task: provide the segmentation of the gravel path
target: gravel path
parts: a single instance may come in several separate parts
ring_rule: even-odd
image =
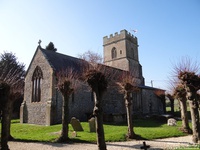
[[[71,144],[51,143],[35,143],[29,142],[31,143],[23,142],[9,142],[9,144],[10,150],[97,150],[97,145],[95,144],[91,144],[79,143]],[[178,137],[162,139],[160,139],[149,141],[145,141],[146,143],[146,145],[150,145],[150,148],[147,150],[152,150],[173,149],[177,147],[179,147],[184,146],[184,147],[192,144],[192,136],[190,135],[191,136]],[[119,142],[107,142],[107,149],[110,150],[138,150],[142,146],[144,141],[140,141],[131,140],[133,141]]]

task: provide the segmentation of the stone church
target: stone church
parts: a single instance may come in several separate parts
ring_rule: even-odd
[[[56,74],[60,71],[70,67],[80,71],[82,60],[81,59],[62,54],[54,51],[43,49],[40,45],[38,46],[26,73],[24,95],[24,99],[20,109],[20,122],[24,123],[46,125],[51,125],[61,123],[62,113],[62,96],[56,87],[57,83]],[[163,106],[160,99],[154,94],[156,88],[145,86],[144,82],[144,78],[142,74],[142,67],[139,61],[138,48],[138,43],[137,38],[125,30],[122,30],[118,33],[112,34],[103,38],[104,58],[104,65],[109,66],[115,69],[136,72],[135,76],[139,84],[140,91],[136,93],[132,93],[133,103],[133,114],[138,115],[159,114],[163,113]],[[93,110],[94,102],[93,94],[87,84],[83,83],[72,95],[70,98],[69,111],[70,118],[75,117],[82,121],[87,121]],[[103,109],[105,121],[119,121],[125,119],[126,111],[123,96],[118,90],[117,88],[109,88],[105,94],[103,99],[104,101]]]

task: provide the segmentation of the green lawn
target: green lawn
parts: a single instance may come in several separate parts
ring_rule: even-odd
[[[19,120],[12,120],[11,131],[12,136],[17,140],[30,141],[35,141],[52,142],[57,138],[59,137],[59,132],[61,129],[61,125],[45,126],[36,125],[22,124],[19,123]],[[178,121],[177,126],[167,126],[166,123],[162,124],[157,121],[148,119],[149,120],[135,120],[134,123],[134,130],[136,134],[141,136],[142,138],[149,139],[164,138],[169,137],[180,136],[187,135],[183,133],[178,129],[181,127],[181,123],[182,122]],[[125,135],[127,132],[127,128],[126,124],[104,124],[104,128],[105,136],[106,141],[124,141],[126,140]],[[90,133],[89,130],[89,126],[87,122],[83,122],[80,124],[82,124],[84,131],[82,132],[77,132],[77,137],[73,138],[71,138],[71,137],[73,130],[71,126],[70,124],[69,126],[69,136],[73,141],[78,142],[95,142],[96,140],[96,133]]]

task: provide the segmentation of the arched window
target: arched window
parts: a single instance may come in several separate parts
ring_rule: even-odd
[[[41,68],[38,66],[37,66],[34,71],[32,78],[32,102],[39,102],[41,99],[41,81],[43,77],[43,74]]]
[[[117,58],[117,51],[115,47],[113,47],[111,53],[112,59]]]

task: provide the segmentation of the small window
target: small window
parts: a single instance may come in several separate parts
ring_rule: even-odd
[[[41,81],[43,77],[43,74],[41,68],[38,66],[37,66],[34,71],[32,78],[32,102],[39,102],[41,99]]]
[[[117,51],[115,47],[113,47],[111,53],[112,59],[117,58]]]
[[[122,50],[120,50],[120,54],[122,54]]]

